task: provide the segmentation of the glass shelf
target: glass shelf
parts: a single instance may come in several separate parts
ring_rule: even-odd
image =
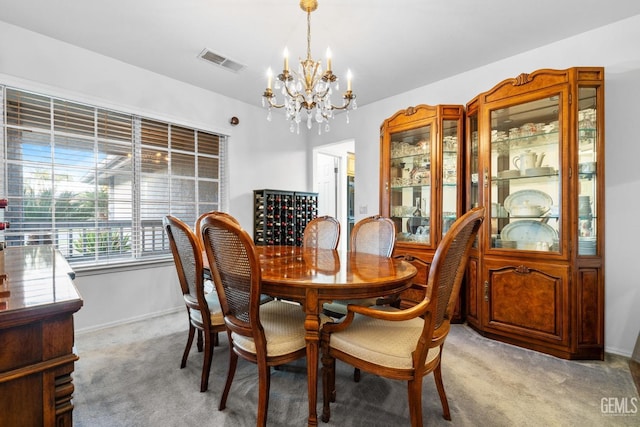
[[[558,179],[558,171],[553,171],[555,172],[531,176],[523,175],[511,177],[501,177],[493,176],[492,181],[498,184],[512,181],[516,180],[518,181],[525,180],[529,183],[533,183],[537,181],[542,182],[547,182],[551,178]]]

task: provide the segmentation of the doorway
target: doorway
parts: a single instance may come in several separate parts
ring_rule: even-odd
[[[350,231],[353,225],[354,188],[355,172],[354,163],[354,140],[320,146],[313,149],[313,191],[318,193],[318,216],[327,215],[333,216],[340,222],[341,232],[339,248],[347,251],[349,241]]]

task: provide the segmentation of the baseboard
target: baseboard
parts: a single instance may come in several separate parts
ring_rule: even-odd
[[[112,327],[136,322],[175,313],[181,310],[185,310],[184,306],[185,305],[161,311],[149,313],[142,315],[116,321],[79,329],[75,329],[75,334],[78,335],[97,331],[105,329]]]
[[[605,346],[604,350],[605,354],[611,354],[624,357],[626,358],[630,358],[631,356],[631,352],[614,347],[609,347]]]

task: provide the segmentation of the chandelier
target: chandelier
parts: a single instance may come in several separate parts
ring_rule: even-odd
[[[297,71],[289,70],[288,52],[286,47],[284,53],[284,69],[276,78],[274,89],[280,90],[284,98],[280,105],[272,88],[273,80],[273,74],[270,68],[267,73],[268,84],[262,99],[263,106],[269,109],[267,120],[271,121],[271,108],[285,108],[287,118],[290,122],[290,130],[299,132],[301,120],[306,120],[307,128],[311,130],[314,119],[318,124],[318,132],[321,133],[323,122],[325,131],[329,131],[329,119],[334,117],[334,110],[346,110],[347,118],[349,124],[348,110],[357,108],[355,100],[356,96],[352,93],[351,74],[350,69],[347,74],[347,89],[342,96],[343,100],[342,105],[338,106],[332,104],[331,97],[333,90],[339,91],[338,78],[332,71],[331,55],[328,48],[326,62],[327,70],[323,72],[321,61],[314,61],[311,56],[311,41],[310,18],[311,12],[317,9],[317,0],[300,0],[300,6],[307,14],[307,58],[300,61]]]

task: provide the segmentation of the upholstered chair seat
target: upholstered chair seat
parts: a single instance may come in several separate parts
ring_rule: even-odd
[[[261,305],[260,310],[260,320],[265,333],[267,357],[272,357],[284,355],[306,347],[304,323],[305,318],[305,314],[300,306],[286,302],[275,300]],[[235,346],[249,353],[256,354],[256,349],[254,338],[232,333],[233,342]]]
[[[224,320],[222,311],[217,293],[215,290],[205,293],[204,298],[207,302],[209,308],[211,321],[212,324],[220,325],[224,325]],[[189,309],[190,316],[193,321],[200,323],[202,323],[202,315],[199,310]]]
[[[412,351],[416,348],[424,327],[424,320],[420,318],[415,318],[405,321],[391,322],[360,315],[356,315],[348,329],[331,334],[329,345],[334,349],[351,355],[359,359],[378,365],[395,369],[413,369]],[[424,365],[428,365],[438,357],[440,348],[436,347],[430,349]],[[393,308],[388,308],[384,311],[399,311]]]

